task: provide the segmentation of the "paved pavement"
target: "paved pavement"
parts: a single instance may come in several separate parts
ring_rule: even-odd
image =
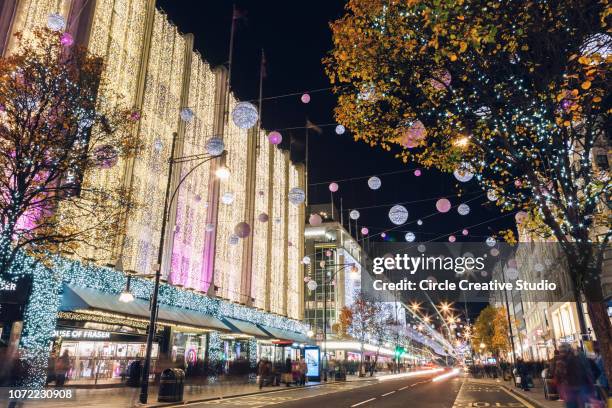
[[[537,378],[534,382],[534,387],[528,391],[524,391],[521,389],[514,386],[511,381],[504,381],[500,379],[473,379],[472,382],[491,384],[495,384],[503,386],[507,390],[525,399],[535,405],[544,408],[564,408],[564,403],[560,400],[545,400],[544,393],[542,382]]]

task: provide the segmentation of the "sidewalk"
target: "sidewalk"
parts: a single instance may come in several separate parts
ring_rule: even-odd
[[[544,394],[543,386],[541,381],[534,381],[534,387],[529,390],[531,391],[524,391],[521,389],[514,386],[511,381],[505,381],[501,378],[495,379],[477,379],[469,377],[469,381],[480,383],[493,384],[501,386],[510,392],[524,399],[539,408],[565,408],[563,401],[559,400],[553,401],[545,399]]]

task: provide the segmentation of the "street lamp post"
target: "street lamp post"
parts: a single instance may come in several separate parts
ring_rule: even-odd
[[[154,286],[150,304],[150,318],[147,330],[147,336],[146,351],[142,374],[141,387],[141,391],[139,399],[140,403],[146,404],[148,399],[148,391],[153,339],[154,339],[156,322],[158,309],[158,298],[161,275],[161,269],[169,209],[181,185],[187,177],[203,164],[215,158],[224,156],[226,153],[225,149],[220,155],[198,154],[178,158],[174,158],[177,138],[178,137],[176,131],[173,136],[170,158],[168,160],[169,168],[165,194],[162,223],[158,250],[157,263],[154,268],[155,272]],[[195,161],[200,161],[181,178],[172,194],[171,194],[173,170],[174,165],[180,163],[192,162]]]

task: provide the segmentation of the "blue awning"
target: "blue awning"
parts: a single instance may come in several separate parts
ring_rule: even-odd
[[[305,334],[286,330],[274,328],[269,326],[263,325],[259,325],[263,330],[269,333],[271,337],[275,339],[280,340],[292,341],[292,342],[308,344],[312,343],[312,339],[308,338]]]
[[[225,324],[232,328],[232,332],[254,336],[258,338],[262,338],[266,339],[272,337],[255,324],[241,320],[225,317],[224,316],[223,320]]]
[[[149,302],[141,299],[137,299],[128,303],[120,302],[117,295],[115,295],[92,289],[68,285],[64,285],[64,291],[60,308],[61,311],[70,311],[75,312],[87,310],[94,310],[147,319],[150,317],[149,306]],[[158,314],[158,323],[179,324],[201,328],[228,332],[233,330],[225,324],[219,319],[213,316],[207,315],[191,310],[160,304]]]

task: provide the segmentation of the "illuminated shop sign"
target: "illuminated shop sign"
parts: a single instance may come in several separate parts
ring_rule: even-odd
[[[0,278],[0,291],[4,291],[13,292],[17,290],[17,283],[4,280],[5,279]]]
[[[83,330],[75,329],[77,330],[66,329],[54,330],[54,337],[58,338],[60,337],[64,339],[84,339],[89,340],[106,339],[110,339],[112,333],[104,331],[88,330]]]

